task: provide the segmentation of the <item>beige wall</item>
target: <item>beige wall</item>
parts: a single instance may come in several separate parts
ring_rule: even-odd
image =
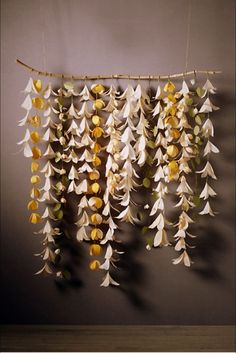
[[[59,290],[51,278],[42,278],[33,276],[41,261],[31,255],[40,249],[39,238],[33,235],[34,228],[27,223],[28,215],[26,204],[28,200],[30,171],[28,161],[17,150],[16,142],[21,138],[23,131],[17,127],[17,122],[22,116],[21,104],[23,97],[21,93],[29,77],[26,71],[14,63],[16,57],[38,68],[43,68],[42,45],[43,31],[45,36],[46,66],[49,71],[86,74],[121,73],[153,74],[180,72],[184,70],[185,58],[188,0],[87,0],[6,0],[2,2],[2,73],[1,111],[2,175],[2,212],[1,263],[2,320],[6,323],[34,323],[153,324],[232,324],[234,319],[235,272],[234,199],[234,70],[234,0],[192,0],[192,8],[189,69],[222,69],[223,74],[212,79],[219,92],[215,100],[222,109],[215,114],[216,137],[215,141],[222,153],[215,160],[216,173],[220,177],[215,186],[220,195],[214,203],[220,214],[214,219],[204,219],[198,230],[195,264],[190,270],[171,264],[173,249],[156,250],[147,253],[139,239],[132,254],[131,277],[123,290],[111,288],[99,288],[100,274],[89,273],[85,265],[87,258],[83,259],[84,265],[77,268],[84,286]],[[142,236],[130,227],[130,235],[134,243]]]

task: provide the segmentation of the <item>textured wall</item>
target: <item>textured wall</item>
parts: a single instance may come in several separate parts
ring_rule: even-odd
[[[43,68],[43,37],[45,37],[46,65],[48,71],[85,74],[120,73],[171,73],[184,71],[185,62],[186,36],[188,9],[188,0],[89,0],[39,0],[6,0],[2,2],[2,67],[1,122],[2,184],[1,285],[2,302],[1,318],[4,323],[123,324],[232,324],[234,319],[235,273],[234,202],[233,198],[234,188],[234,33],[234,0],[204,0],[192,1],[189,69],[223,69],[223,74],[214,78],[213,82],[218,88],[219,93],[215,99],[221,110],[215,113],[216,138],[215,142],[222,151],[215,161],[216,173],[220,179],[214,184],[220,195],[214,203],[220,214],[214,219],[202,218],[202,225],[198,230],[197,246],[194,266],[190,269],[172,265],[173,249],[154,250],[148,253],[142,243],[142,236],[132,228],[127,229],[132,258],[124,289],[99,288],[101,273],[90,273],[86,266],[87,257],[83,258],[83,266],[78,264],[78,273],[84,285],[65,288],[58,288],[51,278],[34,277],[33,273],[40,267],[40,260],[32,255],[40,249],[39,238],[33,235],[34,228],[27,223],[28,215],[26,208],[29,192],[30,162],[17,152],[16,142],[21,138],[23,131],[17,127],[17,122],[22,116],[21,102],[24,96],[20,93],[28,79],[28,72],[14,63],[16,56],[37,68]]]

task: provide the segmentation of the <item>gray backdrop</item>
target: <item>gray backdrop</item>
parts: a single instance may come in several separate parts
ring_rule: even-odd
[[[2,54],[1,135],[2,185],[1,282],[1,318],[4,323],[112,324],[232,324],[234,320],[235,270],[234,203],[234,59],[234,0],[192,0],[189,69],[222,69],[223,74],[212,79],[219,92],[214,102],[222,109],[213,116],[216,129],[215,142],[222,152],[215,160],[215,168],[219,179],[214,185],[219,194],[214,203],[220,214],[214,219],[204,218],[198,231],[197,246],[194,266],[190,270],[181,266],[174,266],[170,263],[174,253],[171,248],[147,252],[141,241],[142,235],[130,226],[126,236],[133,241],[130,271],[123,289],[99,288],[101,273],[90,272],[86,267],[87,257],[82,258],[83,266],[78,263],[78,273],[83,284],[60,289],[52,279],[32,276],[42,263],[32,255],[40,249],[39,238],[32,234],[35,228],[28,223],[28,213],[26,206],[28,201],[30,169],[29,161],[17,152],[16,142],[20,140],[24,129],[17,127],[17,121],[24,116],[20,105],[24,97],[21,92],[28,80],[30,74],[14,62],[16,57],[41,70],[45,65],[48,71],[79,74],[126,73],[149,74],[183,72],[185,65],[186,37],[188,9],[188,0],[92,0],[88,1],[82,0],[6,0],[2,2]],[[45,63],[42,54],[45,48]]]

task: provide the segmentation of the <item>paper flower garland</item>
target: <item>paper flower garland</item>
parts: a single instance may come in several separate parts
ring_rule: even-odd
[[[67,236],[68,215],[71,211],[70,205],[71,199],[77,206],[75,224],[76,228],[76,241],[89,243],[89,252],[91,259],[89,266],[91,270],[102,270],[104,274],[101,286],[120,285],[112,276],[119,265],[119,258],[122,254],[122,244],[116,233],[124,222],[140,225],[140,214],[148,214],[147,221],[143,228],[143,233],[148,235],[146,249],[173,245],[178,255],[173,260],[173,264],[183,263],[188,268],[192,262],[188,249],[194,247],[191,243],[191,229],[196,220],[195,214],[215,216],[215,212],[210,204],[210,198],[217,195],[210,184],[210,179],[217,179],[210,161],[210,154],[220,152],[212,141],[214,134],[213,124],[209,114],[218,109],[210,100],[210,95],[217,91],[208,78],[204,86],[190,89],[187,83],[183,80],[181,89],[177,90],[173,82],[169,81],[161,87],[159,83],[155,96],[149,93],[139,84],[134,88],[129,84],[124,92],[118,92],[113,84],[107,89],[100,83],[78,90],[74,82],[65,82],[58,90],[53,90],[50,83],[44,89],[42,81],[30,79],[25,89],[26,96],[21,106],[27,113],[18,126],[26,126],[25,136],[18,144],[23,146],[24,156],[31,159],[31,184],[30,199],[27,206],[30,213],[29,220],[32,224],[43,223],[43,228],[36,233],[43,234],[43,251],[37,255],[42,257],[44,264],[37,274],[44,272],[61,277],[64,273],[59,261],[63,256],[62,237]],[[134,193],[143,188],[150,190],[150,200],[139,200],[140,205],[134,199]],[[201,191],[195,186],[205,179]],[[167,206],[171,201],[174,206]],[[199,169],[203,160],[204,165]]]

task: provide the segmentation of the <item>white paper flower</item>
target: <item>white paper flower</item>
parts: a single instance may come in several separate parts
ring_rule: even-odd
[[[182,251],[184,252],[177,258],[172,260],[172,263],[175,265],[180,263],[183,262],[185,266],[190,267],[191,265],[191,261],[189,257],[189,256],[186,251]]]
[[[209,176],[214,179],[218,179],[217,178],[211,165],[209,161],[208,160],[204,168],[200,171],[196,171],[196,173],[201,173],[201,177],[204,178],[208,176]]]
[[[204,187],[199,197],[204,199],[205,200],[209,198],[209,197],[213,197],[217,195],[215,191],[211,188],[207,182],[206,182]]]
[[[203,210],[200,212],[198,213],[201,215],[209,214],[209,215],[214,217],[215,215],[215,214],[211,208],[209,201],[207,201]]]

